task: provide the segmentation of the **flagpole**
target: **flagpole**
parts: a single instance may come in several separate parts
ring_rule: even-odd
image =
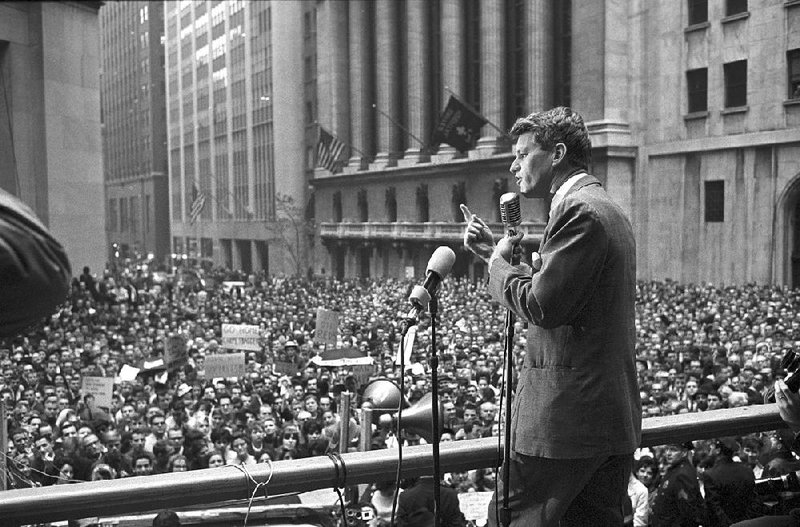
[[[491,121],[469,104],[465,102],[463,98],[462,98],[447,86],[443,86],[447,91],[472,112],[486,120],[487,124],[489,125],[497,131],[504,137],[509,137],[508,133],[497,126]]]
[[[418,142],[422,147],[425,152],[429,152],[429,147],[422,141],[408,130],[398,123],[391,117],[380,109],[374,102],[372,105],[372,107],[392,123],[403,131],[409,136]]]

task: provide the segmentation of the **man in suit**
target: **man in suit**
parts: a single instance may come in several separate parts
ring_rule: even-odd
[[[630,222],[594,177],[587,174],[592,148],[582,117],[569,108],[560,107],[516,120],[510,134],[516,137],[515,156],[510,168],[522,195],[529,198],[552,198],[550,216],[533,266],[509,264],[521,236],[505,237],[496,244],[487,224],[462,205],[467,227],[463,244],[488,264],[490,295],[528,323],[527,351],[519,377],[512,415],[511,459],[508,467],[511,526],[622,525],[632,454],[641,441],[641,407],[635,367],[635,244]],[[489,507],[490,525],[498,525],[494,502]],[[495,499],[504,495],[499,484]]]

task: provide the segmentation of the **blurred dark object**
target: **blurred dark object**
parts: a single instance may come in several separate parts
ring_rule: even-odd
[[[784,381],[791,392],[797,393],[800,388],[800,355],[789,349],[782,358],[780,367],[787,372]],[[770,387],[764,397],[765,401],[770,403],[775,402],[775,396],[774,387]]]
[[[57,305],[65,301],[70,286],[71,268],[65,250],[29,208],[14,196],[0,189],[0,295],[0,338],[14,336],[53,313]]]

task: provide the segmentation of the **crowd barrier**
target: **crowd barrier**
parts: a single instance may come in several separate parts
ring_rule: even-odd
[[[341,458],[322,456],[255,465],[246,469],[230,466],[184,472],[7,491],[0,493],[0,517],[3,525],[13,526],[91,517],[107,516],[197,505],[212,505],[231,500],[247,500],[254,496],[257,502],[267,496],[368,483],[395,478],[398,460],[396,448],[343,454]],[[643,420],[642,446],[652,446],[691,440],[740,435],[785,427],[776,406],[769,404],[651,418]],[[496,437],[488,438],[442,443],[440,449],[442,473],[495,466],[503,447]],[[402,477],[412,477],[432,473],[432,449],[430,445],[403,448]]]

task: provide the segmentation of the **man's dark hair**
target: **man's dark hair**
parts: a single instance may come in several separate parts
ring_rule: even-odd
[[[169,510],[164,510],[159,513],[153,520],[153,527],[180,527],[181,523],[179,518],[177,514],[173,511]]]
[[[537,144],[544,150],[552,151],[558,143],[563,143],[566,147],[566,158],[572,167],[586,170],[591,160],[591,142],[589,138],[588,131],[581,116],[571,108],[561,106],[546,111],[531,114],[526,117],[517,119],[509,132],[511,136],[516,137],[531,132]]]

